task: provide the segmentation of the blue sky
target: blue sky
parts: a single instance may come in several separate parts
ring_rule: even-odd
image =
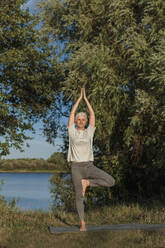
[[[26,158],[42,158],[46,159],[50,157],[53,153],[60,150],[60,146],[62,142],[60,139],[57,139],[55,145],[52,145],[45,141],[45,137],[43,135],[41,130],[39,129],[43,126],[42,125],[41,123],[37,123],[34,127],[37,133],[33,134],[29,131],[27,134],[28,135],[34,139],[27,141],[23,147],[24,152],[20,152],[20,151],[13,148],[11,148],[10,153],[11,154],[4,157],[3,158],[7,159]],[[27,143],[31,146],[30,147],[26,147],[26,143]]]
[[[36,3],[39,1],[37,0],[28,0],[26,4],[24,6],[25,8],[29,8],[31,12],[32,11],[35,9]]]
[[[6,158],[11,158],[9,159],[16,158],[42,158],[46,159],[50,157],[50,155],[59,150],[59,145],[61,144],[61,140],[57,138],[57,142],[55,146],[51,145],[45,141],[45,139],[43,136],[41,130],[40,132],[41,124],[42,123],[37,123],[35,126],[36,133],[34,136],[33,134],[28,132],[28,135],[34,138],[28,142],[30,146],[28,149],[25,144],[25,146],[23,146],[24,152],[21,152],[15,149],[11,149],[10,152],[11,152],[10,155],[3,157]],[[26,8],[30,8],[28,9],[32,12],[35,11],[36,3],[39,1],[37,0],[29,0],[24,6]]]

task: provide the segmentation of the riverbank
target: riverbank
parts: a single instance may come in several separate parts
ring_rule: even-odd
[[[67,213],[63,212],[56,214],[51,212],[47,213],[39,211],[21,211],[5,205],[5,202],[1,202],[0,207],[0,247],[11,248],[19,248],[23,247],[30,248],[52,248],[56,247],[71,248],[83,247],[90,248],[98,248],[102,247],[105,248],[114,247],[112,248],[125,247],[130,248],[134,247],[149,248],[147,247],[158,248],[165,247],[165,231],[143,231],[139,230],[129,231],[105,231],[94,233],[59,234],[57,235],[50,234],[48,227],[51,225],[56,226],[79,225],[79,221],[76,213]],[[139,203],[133,204],[112,204],[109,206],[103,207],[90,211],[86,212],[86,221],[88,225],[114,224],[131,223],[144,223],[149,224],[164,223],[165,219],[165,210],[164,203],[158,202],[153,202],[140,205]]]
[[[15,170],[17,169],[9,170],[1,170],[0,168],[0,173],[69,173],[69,170],[59,170],[53,169],[55,170],[51,169],[53,170],[37,170],[23,169],[19,169]]]
[[[66,163],[62,162],[59,159],[58,163],[53,161],[52,159],[46,159],[48,160],[43,159],[29,158],[24,158],[20,159],[0,159],[0,173],[7,173],[11,172],[15,173],[22,172],[27,173],[25,172],[40,173],[50,173],[54,172],[59,173],[65,173],[69,171],[69,169],[67,166],[67,161]]]

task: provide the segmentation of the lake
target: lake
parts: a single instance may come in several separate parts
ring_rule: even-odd
[[[0,181],[5,178],[5,181],[0,192],[0,195],[3,195],[7,201],[8,202],[14,198],[15,198],[19,199],[16,205],[20,208],[24,210],[42,210],[47,211],[51,209],[51,200],[50,187],[51,185],[49,181],[51,174],[52,173],[0,173]]]

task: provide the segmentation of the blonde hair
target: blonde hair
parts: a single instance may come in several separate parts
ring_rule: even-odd
[[[81,116],[85,116],[85,117],[87,121],[87,114],[84,112],[80,112],[76,114],[75,119],[76,121],[78,117]]]

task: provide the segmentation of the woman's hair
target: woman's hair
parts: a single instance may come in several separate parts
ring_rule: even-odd
[[[84,112],[80,112],[76,114],[75,119],[75,120],[80,116],[85,116],[86,120],[87,118],[87,114]]]

